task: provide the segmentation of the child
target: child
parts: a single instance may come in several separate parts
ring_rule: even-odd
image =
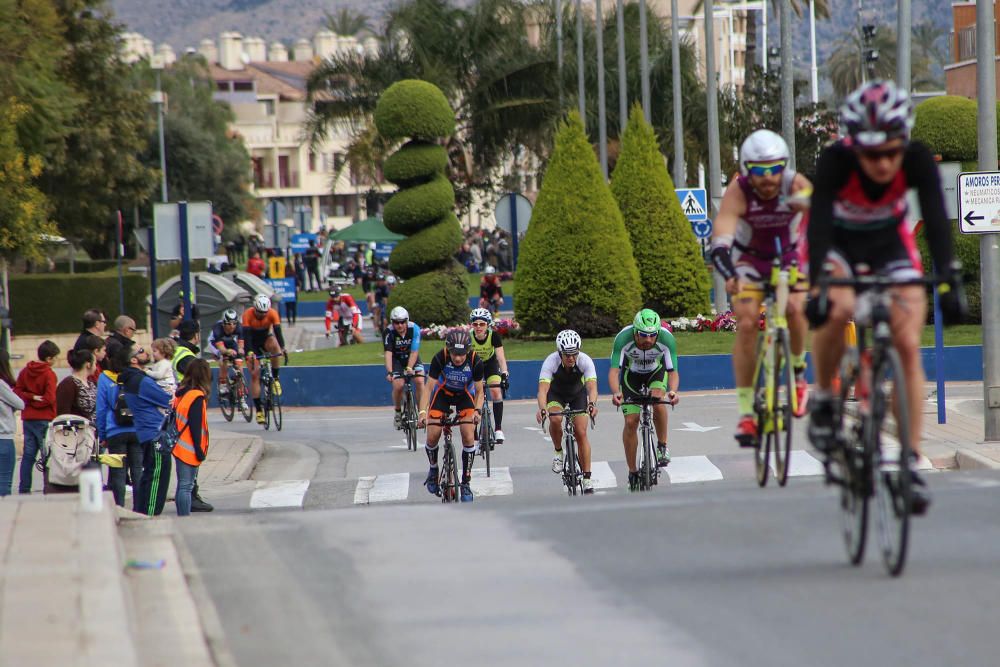
[[[151,346],[154,362],[145,372],[172,398],[177,388],[176,377],[172,365],[172,360],[176,347],[175,342],[170,338],[160,338],[153,341]]]
[[[45,439],[49,423],[56,417],[56,396],[57,378],[52,368],[60,352],[59,347],[52,341],[45,339],[37,349],[38,361],[31,361],[19,374],[13,391],[25,404],[22,416],[24,431],[24,449],[20,467],[19,494],[27,494],[31,493],[33,469],[37,458]]]

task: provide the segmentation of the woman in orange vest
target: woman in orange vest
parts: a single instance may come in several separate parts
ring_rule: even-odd
[[[207,420],[207,403],[211,390],[211,371],[208,363],[201,359],[194,359],[188,366],[183,380],[178,388],[174,401],[176,412],[176,425],[179,435],[173,454],[176,461],[177,487],[175,502],[178,516],[186,516],[191,513],[192,493],[198,467],[205,459],[209,445],[209,436]]]

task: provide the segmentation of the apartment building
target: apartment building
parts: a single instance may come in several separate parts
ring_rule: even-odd
[[[963,96],[974,100],[977,96],[976,27],[976,3],[972,1],[952,3],[953,28],[951,36],[953,62],[945,66],[946,94]],[[1000,6],[994,3],[994,21],[1000,21]],[[1000,91],[1000,71],[998,69],[997,90]],[[996,22],[993,31],[997,30]],[[1000,38],[996,43],[1000,46]],[[996,32],[995,36],[1000,37]]]

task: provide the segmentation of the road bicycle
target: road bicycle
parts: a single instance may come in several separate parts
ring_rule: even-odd
[[[648,388],[644,388],[643,395],[628,399],[621,404],[639,406],[641,410],[638,430],[639,438],[636,454],[636,459],[639,475],[638,490],[643,491],[649,490],[658,483],[660,472],[657,464],[655,427],[653,421],[653,406],[658,404],[673,405],[672,401],[651,396],[648,392]]]
[[[356,343],[353,334],[353,319],[349,318],[339,317],[336,325],[339,343],[339,346],[350,345]]]
[[[446,417],[434,423],[442,427],[444,442],[439,482],[439,494],[443,503],[459,502],[461,493],[460,489],[461,479],[458,470],[458,462],[453,441],[452,427],[464,424],[474,423],[474,421],[460,420],[459,416],[452,411]]]
[[[563,418],[563,437],[562,450],[564,454],[562,474],[562,482],[570,496],[583,495],[583,473],[580,467],[574,423],[575,417],[581,415],[590,415],[589,410],[571,410],[567,403],[558,414],[550,415]],[[592,428],[595,424],[595,420],[591,415],[590,420]],[[543,419],[542,429],[544,433],[545,427]],[[546,413],[546,417],[551,416]]]
[[[758,436],[754,443],[756,476],[758,486],[766,486],[770,469],[770,458],[773,451],[775,478],[780,486],[787,485],[793,434],[793,418],[798,408],[786,310],[791,287],[798,282],[800,275],[795,261],[785,268],[781,263],[781,249],[779,240],[769,280],[764,286],[765,329],[758,335],[753,383],[754,391],[754,411]]]
[[[406,437],[407,445],[409,451],[416,451],[418,446],[417,435],[417,426],[419,418],[413,383],[414,376],[410,374],[404,374],[402,377],[404,384],[403,392],[401,400],[401,407],[399,428],[404,431]]]
[[[835,399],[836,436],[833,451],[825,463],[827,483],[839,484],[843,539],[851,565],[860,565],[864,557],[869,521],[869,505],[874,502],[883,563],[889,575],[898,576],[903,571],[907,554],[912,501],[910,465],[915,456],[912,449],[907,388],[898,353],[893,346],[890,327],[892,302],[896,297],[890,290],[898,286],[937,284],[945,280],[938,276],[899,280],[873,275],[860,275],[853,278],[821,278],[819,299],[826,299],[829,286],[846,286],[861,290],[856,301],[857,346],[846,350],[839,372],[839,392]],[[883,423],[891,410],[894,417],[898,450],[884,442]],[[852,389],[855,400],[847,410],[847,399]]]
[[[255,356],[260,362],[260,403],[264,416],[264,430],[269,430],[272,423],[279,432],[282,427],[282,415],[281,396],[274,391],[275,380],[270,359],[283,355],[279,354],[268,353]]]
[[[221,413],[228,423],[233,421],[237,407],[247,423],[251,422],[253,418],[253,411],[251,406],[243,369],[233,364],[227,369],[227,377],[225,381],[228,393],[219,396],[219,405]]]
[[[484,460],[486,467],[486,476],[491,477],[491,455],[497,443],[493,417],[492,401],[491,401],[488,393],[488,389],[500,387],[502,389],[503,384],[491,384],[486,387],[487,395],[484,399],[480,412],[481,417],[478,436],[478,453]]]

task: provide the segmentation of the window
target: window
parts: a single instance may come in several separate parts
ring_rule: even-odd
[[[957,61],[962,61],[976,58],[976,24],[962,28],[958,32],[957,38],[958,44],[958,56]]]
[[[308,156],[308,168],[310,172],[316,172],[316,155],[313,151],[309,151]]]
[[[272,100],[262,100],[261,103],[264,109],[265,115],[269,116],[273,116],[275,113],[275,102]]]
[[[238,81],[234,83],[233,90],[237,92],[252,92],[254,88],[253,86],[253,82],[249,81]]]
[[[216,81],[216,89],[219,91],[226,92],[230,92],[230,81]]]

